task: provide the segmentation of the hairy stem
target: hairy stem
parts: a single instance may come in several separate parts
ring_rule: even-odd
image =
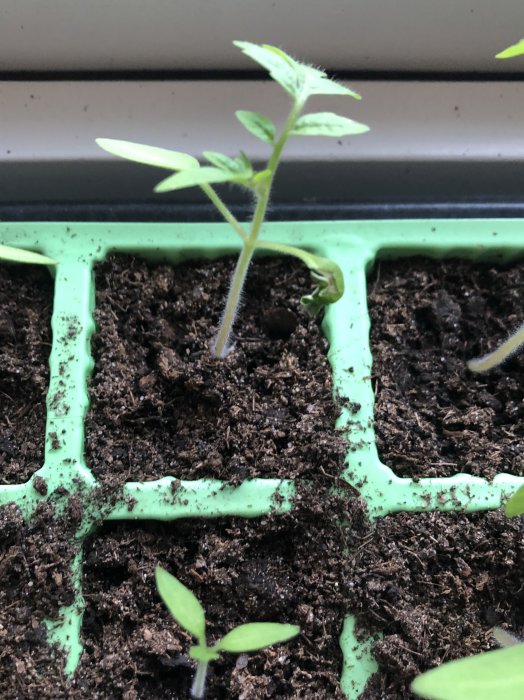
[[[230,338],[240,302],[242,290],[254,249],[250,241],[246,241],[244,244],[236,265],[229,290],[224,311],[219,330],[212,346],[212,350],[215,357],[222,359],[231,351]]]
[[[231,348],[229,342],[240,302],[242,290],[249,266],[256,247],[256,242],[266,215],[272,185],[282,151],[292,129],[306,101],[297,99],[294,103],[289,115],[285,123],[279,138],[275,145],[267,167],[270,175],[259,192],[257,192],[258,198],[248,237],[244,239],[243,247],[234,272],[219,330],[212,346],[214,356],[222,359],[227,356]]]
[[[201,185],[201,188],[211,201],[225,220],[227,222],[228,222],[243,241],[247,241],[247,235],[244,229],[240,223],[221,199],[212,186],[206,183]]]
[[[482,357],[473,359],[467,362],[468,368],[474,372],[485,372],[499,365],[507,359],[511,355],[519,351],[524,344],[524,324],[522,324],[511,336],[494,351]]]
[[[205,688],[208,664],[208,661],[200,660],[199,659],[195,675],[191,689],[191,697],[197,700],[204,698],[205,692]]]

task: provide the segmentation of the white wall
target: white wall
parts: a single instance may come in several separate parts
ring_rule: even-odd
[[[2,0],[0,11],[0,70],[174,69],[224,69],[253,67],[231,44],[233,38],[277,44],[299,57],[337,70],[523,71],[524,60],[494,61],[494,54],[524,36],[524,3],[520,0]]]
[[[257,162],[267,158],[268,147],[243,130],[234,117],[235,108],[255,109],[280,122],[288,109],[287,95],[271,82],[235,81],[217,82],[209,81],[0,81],[0,201],[117,199],[166,201],[170,196],[152,195],[152,188],[165,172],[117,159],[95,146],[95,137],[122,138],[185,151],[199,157],[203,150],[218,150],[234,156],[241,147]],[[342,139],[294,137],[285,148],[281,196],[302,201],[331,198],[360,200],[395,198],[493,196],[521,197],[524,167],[524,85],[518,81],[470,82],[362,81],[350,84],[364,97],[361,102],[342,97],[312,98],[311,109],[332,109],[370,125],[370,133]]]

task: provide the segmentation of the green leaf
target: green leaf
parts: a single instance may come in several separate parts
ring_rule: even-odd
[[[239,110],[235,112],[237,118],[247,131],[263,141],[271,145],[274,143],[276,130],[273,122],[262,114],[256,112],[245,110]]]
[[[99,138],[95,141],[101,148],[112,154],[135,162],[173,170],[184,170],[190,168],[199,168],[199,161],[191,155],[157,147],[120,140],[103,138]]]
[[[521,486],[510,498],[506,503],[504,508],[505,512],[508,517],[513,517],[518,516],[524,514],[524,486]]]
[[[362,99],[359,94],[343,85],[326,77],[319,77],[317,78],[311,78],[307,80],[306,88],[309,95],[336,95],[349,96],[360,101]]]
[[[360,134],[369,131],[369,127],[365,125],[350,119],[331,112],[318,112],[304,115],[298,119],[291,132],[291,135],[310,136],[327,136],[336,137]]]
[[[203,154],[207,160],[217,167],[237,177],[248,179],[253,176],[253,170],[252,165],[248,157],[242,152],[239,157],[233,158],[221,153],[212,151],[205,151]]]
[[[524,696],[524,643],[515,646],[488,652],[446,663],[419,676],[412,683],[411,690],[421,696],[433,700],[493,700],[497,698],[504,700],[521,700]]]
[[[199,167],[201,168],[184,170],[168,177],[155,186],[154,192],[161,193],[177,190],[208,183],[215,183],[231,181],[238,181],[237,177],[232,175],[229,171],[225,171],[219,168],[213,167]]]
[[[266,44],[262,45],[258,45],[250,42],[240,41],[234,41],[233,44],[239,48],[247,56],[267,69],[272,79],[283,87],[283,89],[295,98],[300,94],[303,84],[304,79],[300,69],[300,64],[295,61],[288,54],[277,48]]]
[[[212,661],[220,659],[220,654],[212,649],[215,647],[209,647],[205,645],[199,645],[190,647],[189,654],[190,657],[198,661]]]
[[[57,261],[38,253],[0,244],[0,259],[15,262],[32,264],[55,265]]]
[[[215,166],[221,169],[229,172],[236,171],[238,165],[234,159],[224,154],[218,152],[210,151],[204,151],[203,156],[211,163]]]
[[[495,57],[497,59],[504,59],[516,57],[524,54],[524,39],[522,39],[517,43],[510,46],[504,50],[498,53]]]
[[[155,576],[157,589],[159,594],[172,616],[178,624],[205,645],[205,613],[200,603],[191,591],[187,588],[176,578],[160,566],[155,567]]]
[[[265,241],[257,241],[255,247],[298,257],[308,268],[315,286],[311,294],[302,297],[301,301],[310,315],[316,316],[324,306],[335,302],[342,297],[345,288],[343,272],[338,264],[330,259],[319,256],[302,249],[280,243]]]
[[[295,625],[275,623],[248,623],[237,627],[224,636],[213,648],[219,650],[229,652],[238,653],[254,651],[274,644],[286,641],[299,634],[301,629]]]

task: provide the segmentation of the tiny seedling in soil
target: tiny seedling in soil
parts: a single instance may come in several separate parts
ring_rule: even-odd
[[[233,629],[212,646],[207,646],[205,629],[206,625],[205,613],[200,603],[193,593],[176,578],[158,565],[155,570],[156,583],[159,594],[175,621],[188,632],[197,639],[197,645],[190,647],[189,656],[197,661],[197,668],[190,695],[197,699],[204,697],[208,663],[219,658],[221,652],[244,653],[255,651],[274,644],[287,641],[300,633],[300,628],[295,625],[276,623],[250,623],[241,625]]]
[[[339,137],[361,134],[369,130],[368,126],[332,112],[303,113],[307,98],[317,95],[339,95],[360,99],[359,95],[348,88],[329,79],[325,72],[295,60],[279,48],[242,41],[234,41],[235,45],[245,54],[268,70],[270,75],[291,97],[292,106],[280,131],[268,117],[257,112],[242,110],[236,112],[237,119],[247,131],[267,144],[271,150],[267,165],[257,172],[244,152],[233,158],[214,151],[206,151],[202,154],[211,165],[201,166],[198,160],[188,154],[126,141],[103,138],[97,139],[98,145],[112,154],[137,162],[177,171],[155,186],[155,192],[161,193],[195,186],[199,186],[241,239],[242,247],[233,276],[218,332],[212,343],[212,352],[216,357],[225,358],[233,347],[230,341],[233,325],[236,318],[249,265],[256,249],[297,256],[310,270],[315,287],[311,294],[305,296],[300,300],[314,316],[324,305],[336,302],[344,293],[343,273],[335,262],[294,247],[283,244],[258,240],[266,215],[273,183],[285,143],[292,136],[324,136]],[[228,182],[238,185],[252,192],[256,203],[250,225],[246,228],[239,222],[214,189],[213,184]]]
[[[474,372],[485,372],[501,364],[507,359],[521,350],[524,345],[524,324],[522,324],[508,339],[492,352],[478,358],[473,359],[467,362],[468,368]],[[500,52],[494,57],[497,59],[506,59],[524,55],[524,39]]]

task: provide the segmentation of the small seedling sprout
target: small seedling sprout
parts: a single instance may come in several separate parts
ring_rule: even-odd
[[[361,134],[369,130],[367,126],[346,117],[330,112],[303,113],[307,100],[314,95],[338,95],[361,99],[357,93],[327,77],[326,73],[296,60],[277,47],[235,40],[234,44],[246,55],[269,71],[270,77],[287,92],[292,102],[291,109],[280,131],[268,117],[254,111],[238,110],[235,116],[248,132],[268,145],[271,151],[267,164],[260,171],[255,171],[251,162],[243,151],[235,158],[213,151],[206,151],[202,154],[211,165],[201,166],[195,158],[187,154],[125,141],[103,138],[97,139],[97,144],[110,153],[137,162],[177,171],[159,183],[154,192],[161,193],[196,186],[200,187],[241,239],[242,247],[234,272],[218,332],[212,343],[212,350],[215,357],[224,358],[232,349],[230,338],[237,313],[248,268],[255,250],[266,250],[295,256],[302,260],[310,270],[315,286],[312,293],[303,297],[301,301],[312,314],[316,314],[323,306],[337,301],[343,295],[344,285],[342,270],[335,262],[288,245],[258,240],[268,207],[272,186],[285,144],[290,136],[323,136],[338,137]],[[228,182],[238,185],[252,192],[256,203],[250,225],[247,229],[239,222],[214,189],[213,184]]]
[[[504,59],[513,58],[524,54],[524,39],[522,39],[515,44],[510,46],[497,54],[496,53],[495,59]]]
[[[158,565],[155,570],[156,585],[159,594],[175,621],[197,640],[197,645],[190,647],[189,656],[197,661],[197,668],[190,695],[197,700],[204,697],[208,663],[219,658],[221,652],[244,653],[261,649],[274,644],[287,641],[300,633],[300,628],[294,625],[277,623],[250,623],[241,625],[233,629],[212,646],[207,646],[205,613],[200,603],[193,593],[175,577]]]

